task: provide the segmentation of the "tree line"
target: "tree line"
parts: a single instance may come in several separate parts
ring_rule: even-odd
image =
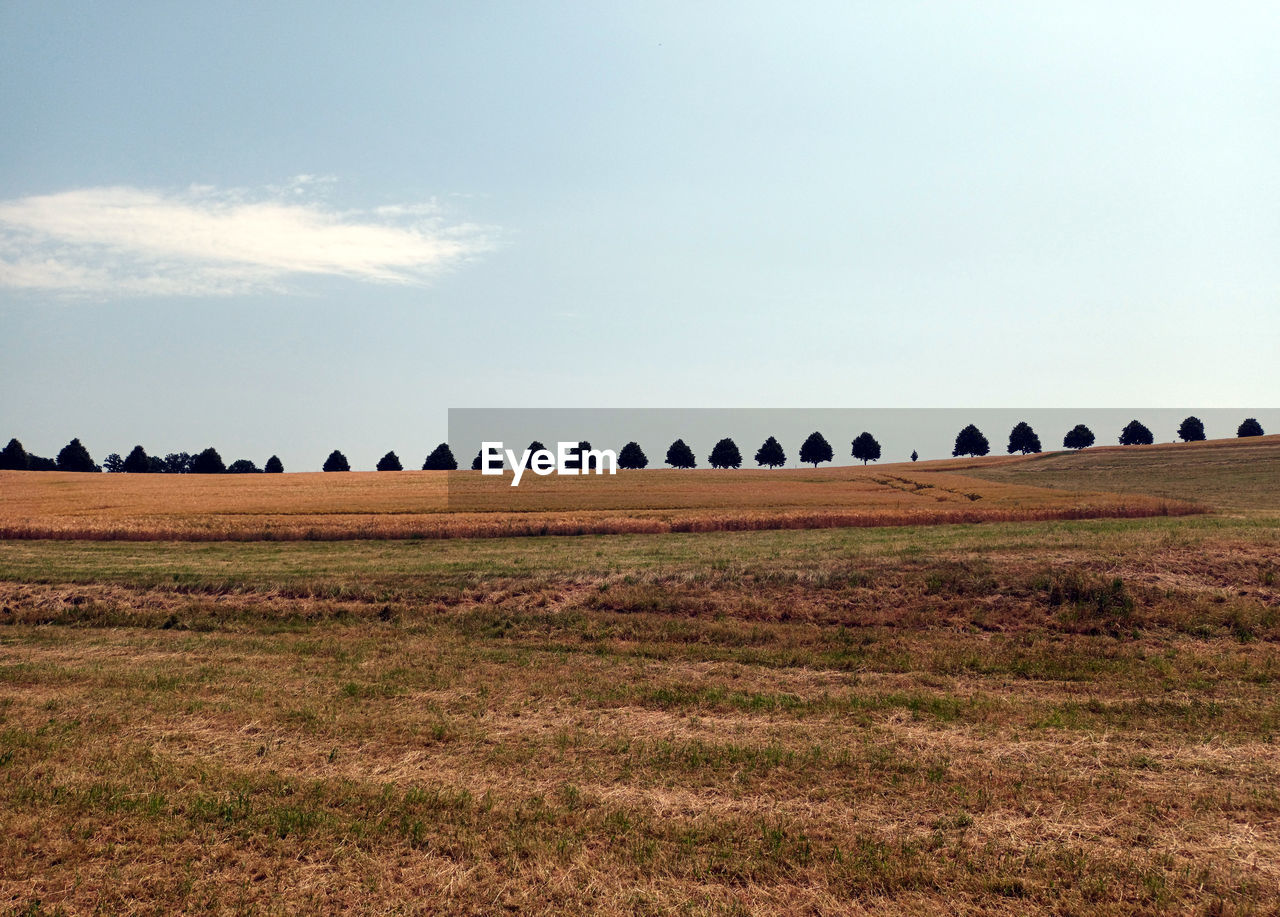
[[[213,446],[193,455],[185,452],[151,456],[138,444],[124,457],[111,452],[99,466],[78,438],[72,439],[53,459],[27,453],[20,441],[13,437],[0,453],[0,470],[192,474],[284,473],[282,461],[274,454],[260,468],[250,459],[237,459],[227,465]],[[986,456],[990,451],[989,441],[976,425],[970,424],[958,431],[952,456]],[[820,432],[815,431],[799,446],[798,461],[816,466],[834,460],[834,449]],[[1020,422],[1011,429],[1006,452],[1027,454],[1043,452],[1039,437],[1028,423]],[[743,463],[742,453],[732,438],[717,441],[706,460],[713,469],[739,468]],[[758,467],[776,468],[787,464],[787,453],[778,439],[770,435],[753,455]],[[675,469],[697,468],[696,454],[682,439],[677,439],[666,449],[665,464]],[[851,441],[851,456],[865,463],[881,459],[881,446],[872,434],[864,431]],[[422,470],[456,470],[459,466],[448,443],[440,443],[422,463]],[[650,461],[638,443],[631,440],[617,454],[619,469],[636,470],[647,468]],[[1155,439],[1149,427],[1134,419],[1121,430],[1118,441],[1122,445],[1150,445]],[[1087,448],[1095,444],[1095,435],[1085,424],[1076,424],[1063,438],[1063,448],[1075,450]],[[1203,421],[1190,415],[1180,423],[1176,436],[1185,442],[1206,440]],[[350,463],[340,450],[333,450],[322,465],[324,472],[351,471]],[[1247,418],[1237,427],[1237,438],[1261,436],[1265,433],[1257,418]],[[377,462],[376,471],[402,471],[404,466],[394,451],[389,451]],[[572,452],[569,467],[581,467],[592,444],[582,440]],[[547,449],[542,442],[534,441],[528,447],[531,453]],[[478,451],[470,467],[479,471],[483,458]],[[918,460],[918,453],[912,450],[910,461]]]

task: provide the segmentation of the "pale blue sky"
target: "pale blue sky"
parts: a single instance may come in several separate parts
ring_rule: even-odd
[[[139,442],[155,453],[217,446],[225,458],[281,456],[289,469],[317,468],[334,446],[365,468],[391,448],[413,467],[445,435],[447,407],[951,407],[1226,407],[1275,404],[1280,379],[1280,9],[1274,3],[945,3],[339,4],[5,3],[0,15],[0,432],[45,455],[79,435],[97,458]]]

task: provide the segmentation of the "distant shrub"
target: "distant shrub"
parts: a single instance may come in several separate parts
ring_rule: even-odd
[[[427,457],[422,467],[423,470],[456,470],[458,466],[455,458],[447,443],[440,443]]]
[[[339,450],[335,449],[330,454],[325,461],[321,469],[325,472],[346,472],[350,471],[350,466],[348,460]]]
[[[1154,442],[1153,433],[1144,425],[1135,419],[1124,427],[1119,438],[1119,444],[1124,445],[1149,445]]]
[[[403,471],[403,465],[394,451],[390,451],[377,462],[376,467],[376,471]]]
[[[685,469],[696,468],[696,459],[692,450],[682,439],[678,439],[669,446],[664,463],[674,468]]]
[[[911,461],[914,462],[918,461],[918,454],[916,450],[913,450],[910,457]]]
[[[631,440],[620,451],[617,458],[619,468],[625,470],[638,470],[646,468],[648,464],[647,457],[637,442]]]
[[[1237,432],[1237,437],[1252,437],[1264,435],[1264,431],[1258,420],[1254,418],[1248,418],[1239,425]]]
[[[218,474],[225,473],[226,467],[215,448],[209,447],[191,459],[189,471],[194,474]]]
[[[1087,448],[1095,443],[1095,437],[1090,428],[1083,424],[1078,424],[1069,431],[1064,437],[1063,444],[1065,448],[1076,450]]]
[[[1197,417],[1193,416],[1188,416],[1181,423],[1178,429],[1177,434],[1183,442],[1202,441],[1206,438],[1205,430],[1203,422]]]

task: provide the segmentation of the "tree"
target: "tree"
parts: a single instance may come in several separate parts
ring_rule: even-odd
[[[986,456],[989,452],[989,443],[987,439],[975,425],[971,424],[963,428],[957,435],[953,452],[954,458],[965,455],[976,456]]]
[[[742,460],[740,451],[732,439],[726,437],[718,441],[711,451],[708,460],[712,468],[726,469],[731,468],[740,468]]]
[[[339,450],[335,449],[330,454],[325,461],[322,467],[323,472],[346,472],[350,471],[350,466],[348,460]]]
[[[120,473],[124,471],[125,460],[117,453],[110,453],[104,458],[103,465],[103,470],[108,473]]]
[[[478,451],[476,456],[473,460],[471,467],[471,470],[476,471],[482,470],[482,452]],[[496,456],[500,459],[502,458],[501,453],[496,450],[490,450],[491,456]]]
[[[800,463],[814,464],[815,469],[819,463],[832,461],[834,456],[832,448],[820,432],[815,431],[809,435],[802,445],[799,454]]]
[[[1181,422],[1177,432],[1180,439],[1185,442],[1202,441],[1206,438],[1203,422],[1198,418],[1194,416],[1189,416]]]
[[[150,473],[151,466],[149,458],[142,445],[136,445],[122,463],[121,471],[125,473]]]
[[[1264,435],[1263,429],[1259,422],[1254,418],[1248,418],[1239,425],[1237,433],[1237,437],[1251,437]],[[16,441],[15,439],[11,444]]]
[[[0,453],[0,470],[27,470],[29,463],[29,458],[22,444],[15,438],[11,438],[8,444]]]
[[[264,469],[265,473],[271,474],[284,473],[283,465],[278,456],[272,455],[265,464]]]
[[[1030,425],[1025,422],[1020,422],[1011,429],[1007,450],[1010,455],[1017,451],[1023,454],[1038,453],[1042,451],[1040,440]]]
[[[34,471],[53,471],[57,470],[57,462],[53,459],[32,454],[28,454],[28,461],[27,470]]]
[[[148,473],[158,474],[165,473],[167,469],[164,459],[157,456],[150,456],[148,460]]]
[[[784,449],[775,437],[769,436],[755,454],[754,459],[758,466],[774,468],[784,466],[787,460]]]
[[[686,469],[696,468],[696,459],[692,450],[682,439],[677,439],[669,448],[666,454],[665,463],[673,468]]]
[[[870,433],[864,431],[852,441],[852,456],[862,460],[865,465],[868,461],[877,460],[881,457],[881,446]]]
[[[544,444],[539,441],[535,440],[529,444],[528,449],[530,456],[540,451],[549,451]]]
[[[394,451],[390,451],[380,459],[376,466],[376,471],[403,471],[403,465]]]
[[[83,445],[78,438],[73,438],[71,442],[60,451],[57,457],[57,469],[61,471],[80,472],[100,472],[101,470],[93,461],[88,451]]]
[[[1095,437],[1092,431],[1084,424],[1076,424],[1064,437],[1063,444],[1065,448],[1076,450],[1087,448],[1093,445],[1095,441]]]
[[[190,472],[193,459],[191,455],[185,452],[180,453],[171,453],[166,455],[164,459],[165,469],[166,473],[175,474],[186,473]]]
[[[427,457],[422,466],[423,470],[457,470],[457,462],[450,448],[447,443],[440,443]]]
[[[211,446],[198,454],[191,459],[189,467],[189,473],[198,474],[218,474],[225,473],[226,468],[218,452]]]
[[[911,454],[910,458],[912,462],[916,462],[918,459],[918,454],[916,450],[913,450]]]
[[[1122,445],[1149,445],[1153,443],[1154,439],[1150,430],[1135,419],[1123,428],[1118,442]]]
[[[638,470],[646,468],[649,460],[637,442],[631,440],[619,452],[617,461],[619,469],[628,470]]]
[[[252,460],[246,459],[237,459],[227,468],[227,472],[231,474],[260,473],[260,470]]]

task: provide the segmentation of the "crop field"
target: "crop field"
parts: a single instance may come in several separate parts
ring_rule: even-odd
[[[1050,487],[1033,471],[1034,483],[1018,479],[1025,458],[994,457],[963,462],[964,474],[948,462],[784,470],[650,470],[606,476],[540,478],[528,472],[516,488],[509,477],[487,476],[473,471],[264,475],[106,475],[0,472],[0,537],[129,540],[309,540],[692,532],[1180,515],[1202,510],[1195,501],[1163,494],[1115,493],[1098,486]],[[988,480],[973,473],[1007,469],[1005,476]]]
[[[422,475],[332,475],[334,492],[304,475],[197,481],[168,521],[188,538],[145,541],[110,534],[170,516],[152,481],[2,479],[5,525],[86,537],[0,540],[0,909],[15,913],[1060,914],[1274,914],[1280,872],[1280,478],[1280,440],[795,473],[796,482],[737,484],[747,472],[706,473],[702,503],[682,480],[659,509],[611,504],[588,513],[835,513],[816,492],[881,494],[895,478],[978,494],[1007,511],[1093,502],[1203,509],[1193,514],[984,521],[743,531],[659,531],[574,537],[360,538],[337,522],[333,540],[208,540],[198,533],[232,505],[249,507],[245,533],[286,512],[271,487],[296,488],[308,516],[393,513]],[[565,504],[529,513],[585,512]]]

